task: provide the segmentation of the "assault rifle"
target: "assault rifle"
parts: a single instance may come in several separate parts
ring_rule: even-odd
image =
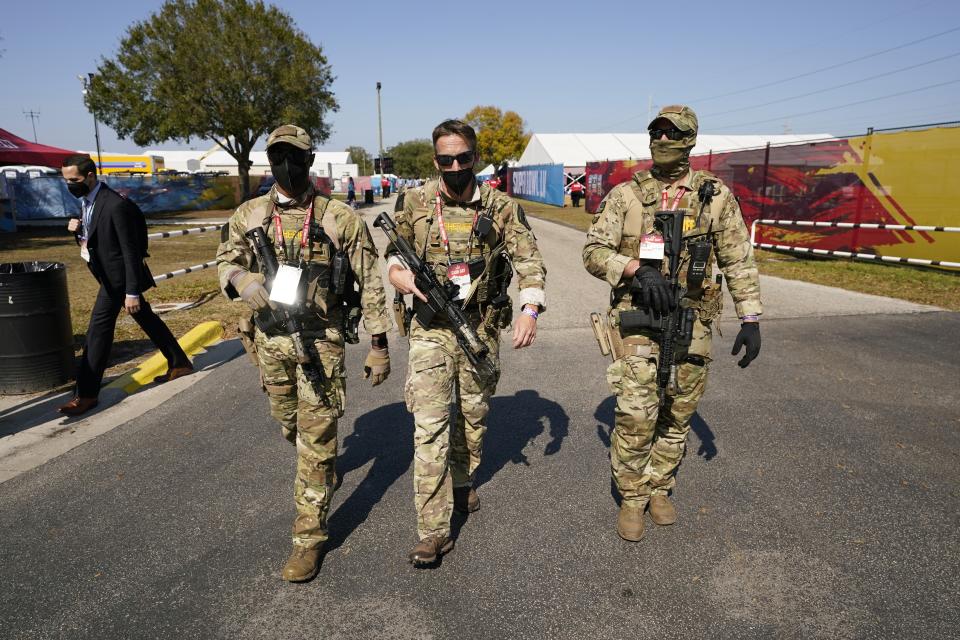
[[[638,309],[620,312],[621,331],[644,329],[659,333],[658,396],[661,406],[667,396],[674,396],[682,392],[677,381],[677,357],[685,357],[692,340],[696,311],[691,306],[690,293],[702,293],[702,286],[711,250],[709,233],[687,238],[690,258],[685,287],[679,277],[683,239],[684,210],[655,212],[655,226],[663,236],[665,257],[668,269],[667,277],[670,299],[670,312],[661,314],[651,309]],[[714,195],[713,183],[708,181],[703,184],[698,192],[700,202],[699,221],[704,209]]]
[[[261,331],[268,332],[278,330],[289,335],[292,341],[296,358],[318,397],[327,405],[327,398],[322,388],[325,377],[323,367],[313,359],[311,351],[302,338],[302,325],[296,308],[292,309],[279,303],[276,308],[269,307],[258,312],[254,315],[255,322]],[[279,269],[278,259],[274,248],[262,227],[255,227],[247,232],[246,236],[251,240],[257,259],[265,278],[265,287],[270,291]]]
[[[458,286],[450,282],[441,284],[431,266],[422,261],[407,241],[398,235],[396,224],[385,211],[376,217],[374,225],[382,230],[398,252],[401,259],[414,274],[415,285],[428,300],[425,304],[415,305],[415,317],[423,328],[429,328],[434,317],[441,314],[449,320],[458,343],[473,366],[482,377],[492,377],[494,370],[488,358],[489,350],[471,326],[456,298]]]

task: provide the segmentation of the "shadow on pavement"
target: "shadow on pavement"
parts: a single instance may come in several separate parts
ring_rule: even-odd
[[[405,473],[410,466],[413,458],[413,418],[407,411],[404,403],[393,403],[362,415],[354,423],[353,432],[343,440],[336,464],[340,481],[350,473],[373,461],[371,468],[353,491],[328,519],[329,538],[325,548],[332,550],[338,548],[360,524],[364,522],[371,511],[397,479]]]
[[[557,403],[542,397],[535,390],[520,390],[513,396],[501,396],[492,398],[488,422],[488,431],[485,436],[482,462],[476,473],[474,485],[478,487],[491,479],[508,463],[530,465],[530,461],[524,451],[528,444],[544,432],[545,422],[549,424],[550,441],[545,446],[543,456],[550,456],[560,451],[563,439],[568,435],[569,418],[563,408]]]

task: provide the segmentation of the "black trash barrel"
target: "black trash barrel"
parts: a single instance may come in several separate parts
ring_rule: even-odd
[[[21,394],[49,389],[69,381],[74,375],[73,338],[65,264],[52,262],[0,263],[0,394]]]
[[[371,189],[365,189],[364,192],[364,204],[374,204],[374,191]]]

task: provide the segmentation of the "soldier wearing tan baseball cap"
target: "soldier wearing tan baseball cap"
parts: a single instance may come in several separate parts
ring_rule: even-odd
[[[285,142],[304,150],[312,150],[312,141],[306,130],[296,125],[290,124],[286,124],[278,127],[269,134],[267,141],[267,148],[277,143]]]

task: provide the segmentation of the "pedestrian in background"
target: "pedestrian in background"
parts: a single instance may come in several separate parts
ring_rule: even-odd
[[[82,219],[71,218],[66,228],[76,236],[82,258],[100,285],[91,315],[77,378],[75,398],[58,409],[62,413],[72,416],[81,415],[96,406],[102,380],[111,352],[118,313],[123,308],[132,317],[166,358],[169,371],[155,378],[155,382],[162,383],[191,373],[193,369],[191,362],[167,326],[152,310],[142,293],[156,285],[146,263],[148,240],[144,215],[136,204],[111,189],[97,178],[97,167],[87,154],[75,154],[64,159],[61,170],[69,191],[81,202]]]

